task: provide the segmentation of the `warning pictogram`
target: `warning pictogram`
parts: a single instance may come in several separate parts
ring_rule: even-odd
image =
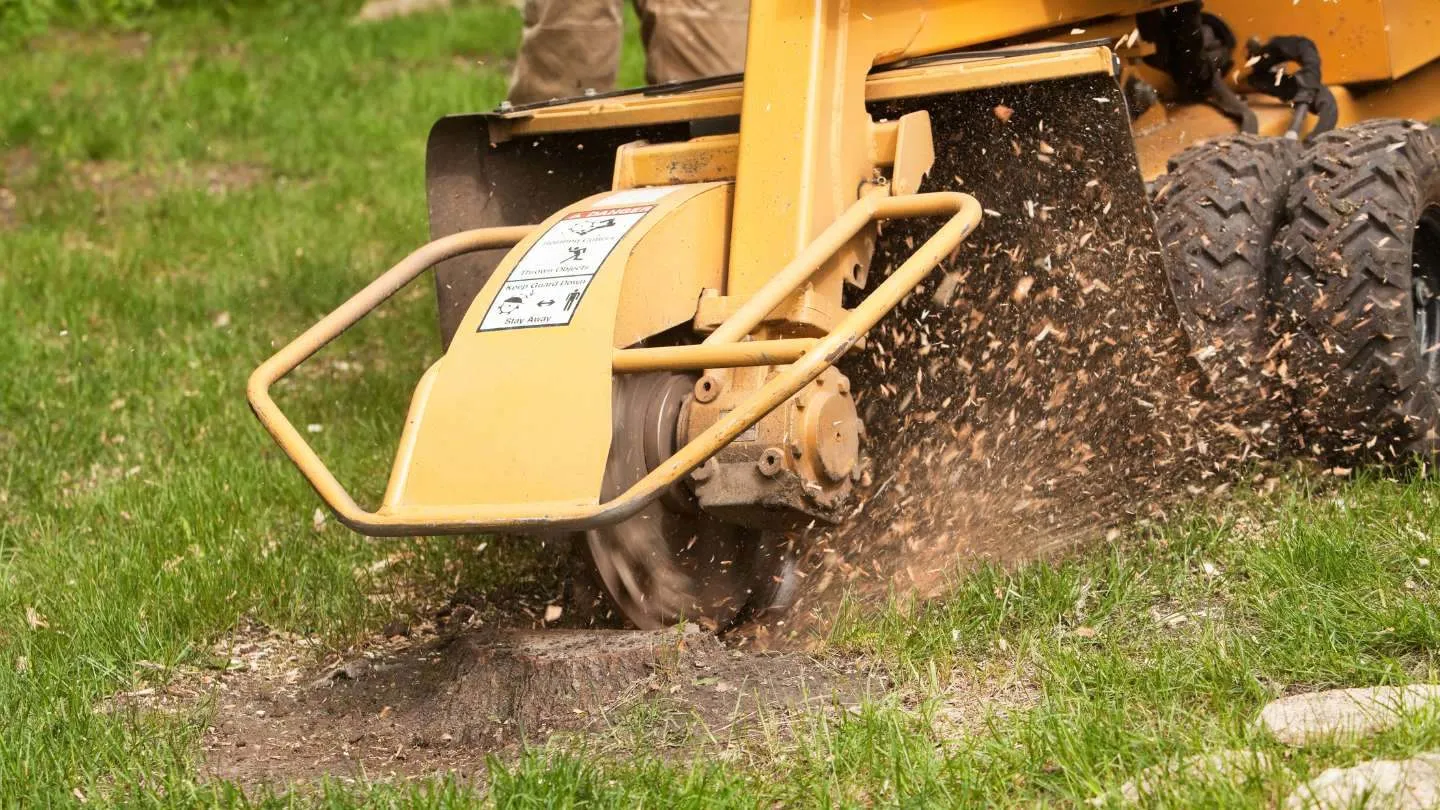
[[[567,325],[581,305],[589,284],[616,246],[655,206],[648,205],[580,212],[570,215],[546,231],[511,270],[481,322],[478,332]]]

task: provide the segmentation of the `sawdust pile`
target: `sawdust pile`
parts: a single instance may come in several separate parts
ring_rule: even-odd
[[[866,349],[843,364],[856,389],[873,467],[870,488],[856,515],[837,529],[812,529],[803,541],[805,594],[790,620],[792,631],[826,614],[841,590],[879,598],[894,591],[933,596],[965,561],[1025,559],[1099,537],[1127,521],[1159,513],[1177,500],[1215,489],[1263,452],[1209,400],[1166,283],[1144,184],[1136,167],[1124,106],[1113,80],[1101,76],[970,93],[948,101],[924,98],[888,103],[876,115],[892,119],[918,108],[931,111],[938,159],[924,190],[959,190],[975,195],[988,212],[980,229],[929,282],[870,334]],[[895,266],[936,229],[932,221],[887,226],[873,266],[883,272]]]

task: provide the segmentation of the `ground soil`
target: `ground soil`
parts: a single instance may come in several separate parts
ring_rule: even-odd
[[[481,772],[488,754],[513,754],[521,746],[583,744],[588,752],[621,752],[643,744],[646,751],[692,754],[702,747],[714,752],[741,748],[758,735],[784,739],[793,724],[818,711],[840,711],[886,685],[882,675],[855,661],[813,658],[796,653],[744,653],[695,628],[655,632],[595,630],[497,630],[465,623],[437,633],[379,640],[363,655],[325,668],[295,666],[307,656],[293,638],[268,634],[237,643],[233,671],[209,677],[209,683],[173,684],[162,695],[118,695],[116,704],[136,703],[149,708],[213,705],[215,714],[203,744],[209,774],[249,785],[301,782],[324,776],[382,778],[451,773],[467,779]]]
[[[250,189],[271,180],[271,173],[265,167],[241,163],[205,162],[186,162],[162,165],[131,161],[70,161],[60,171],[60,177],[69,188],[91,194],[95,199],[97,216],[102,217],[110,210],[152,201],[164,194],[201,191],[213,196],[221,196]],[[20,227],[27,210],[38,212],[55,192],[47,184],[35,154],[27,147],[0,153],[0,231]]]
[[[55,52],[85,55],[116,55],[130,59],[141,59],[148,51],[152,43],[152,36],[145,32],[125,32],[58,30],[30,40],[27,44],[27,49],[33,52]]]
[[[24,147],[0,153],[0,231],[16,227],[20,221],[19,200],[14,189],[33,180],[36,173],[36,160],[32,151]]]
[[[105,204],[154,199],[158,194],[199,189],[213,195],[221,195],[254,187],[269,178],[269,172],[262,167],[247,164],[207,162],[160,166],[117,161],[90,161],[68,165],[66,172],[75,188],[91,191]]]

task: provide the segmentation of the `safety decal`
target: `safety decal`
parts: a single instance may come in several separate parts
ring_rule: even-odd
[[[585,211],[571,214],[554,225],[536,241],[514,267],[492,302],[478,329],[482,332],[568,325],[580,305],[592,279],[617,245],[654,207],[654,205]]]

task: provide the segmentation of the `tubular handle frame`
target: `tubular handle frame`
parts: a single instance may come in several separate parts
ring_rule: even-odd
[[[787,363],[775,377],[615,499],[602,503],[588,502],[452,505],[367,511],[354,500],[269,395],[272,386],[431,267],[449,258],[481,250],[512,247],[537,230],[538,225],[468,230],[423,245],[271,357],[251,375],[246,397],[257,417],[342,523],[362,534],[377,536],[585,530],[630,518],[838,361],[977,228],[984,212],[972,196],[951,191],[896,196],[867,195],[856,202],[698,346],[615,351],[612,373]],[[951,218],[822,339],[750,341],[746,337],[778,306],[810,278],[846,243],[875,221],[945,215]]]

